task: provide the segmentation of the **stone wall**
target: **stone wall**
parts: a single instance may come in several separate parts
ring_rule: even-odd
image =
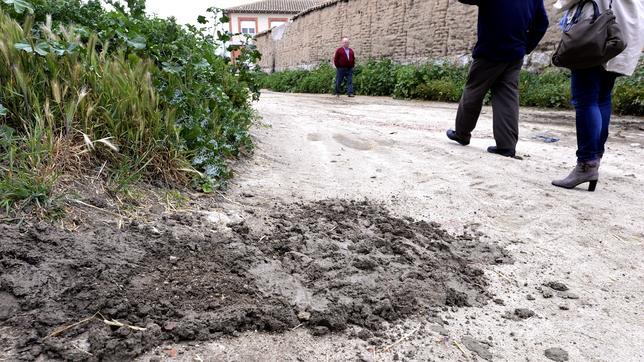
[[[456,61],[467,62],[476,40],[476,29],[477,7],[464,5],[455,0],[333,0],[298,15],[288,24],[257,36],[256,43],[263,56],[261,67],[268,72],[296,68],[309,68],[330,60],[342,37],[350,37],[352,46],[360,60],[388,58],[400,63],[411,63],[426,62],[432,59],[449,58]],[[553,51],[558,39],[557,17],[552,8],[553,0],[546,0],[546,8],[551,12],[551,29],[537,51],[525,61],[527,66],[540,66],[549,64],[549,54]]]

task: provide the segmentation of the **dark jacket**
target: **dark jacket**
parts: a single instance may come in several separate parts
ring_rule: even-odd
[[[349,48],[349,55],[348,59],[345,49],[341,47],[336,50],[334,57],[334,64],[336,68],[353,68],[355,65],[355,55],[353,49]]]
[[[546,33],[549,23],[543,0],[458,0],[463,3],[479,6],[478,29],[478,41],[473,52],[473,57],[486,59],[492,61],[508,62],[518,60],[533,51]]]

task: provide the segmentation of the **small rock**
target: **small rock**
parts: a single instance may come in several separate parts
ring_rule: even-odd
[[[329,328],[324,326],[315,326],[311,331],[312,335],[317,336],[323,336],[329,333]]]
[[[518,308],[514,310],[514,315],[521,319],[527,319],[533,317],[535,314],[535,312],[529,309],[523,308]]]
[[[551,288],[552,289],[558,291],[566,291],[569,289],[565,284],[560,282],[553,281],[551,282],[545,283],[544,285]]]
[[[175,358],[177,355],[177,350],[174,348],[170,348],[172,349],[168,349],[164,350],[164,352],[167,356],[171,358]]]
[[[542,296],[546,299],[552,298],[553,296],[553,292],[550,290],[543,290],[542,292]]]
[[[178,257],[174,256],[170,256],[169,259],[170,263],[172,264],[176,264],[178,261]]]
[[[569,306],[565,305],[560,305],[559,308],[560,310],[564,310],[566,311],[570,309]]]
[[[535,300],[535,297],[529,294],[526,296],[527,300],[531,300],[529,301]]]
[[[297,316],[300,321],[309,321],[311,317],[311,313],[303,311],[299,313],[298,314]]]
[[[448,336],[449,334],[448,330],[443,327],[439,325],[433,325],[429,328],[433,331],[438,333],[443,336]]]
[[[494,300],[492,301],[498,305],[505,305],[505,304],[504,300],[498,298],[494,298],[496,299],[492,299]]]
[[[560,362],[568,361],[569,360],[569,356],[567,351],[566,351],[561,348],[556,347],[554,348],[550,348],[546,350],[545,349],[544,355],[549,359],[553,361]]]
[[[557,294],[560,298],[567,299],[579,299],[579,296],[573,293],[569,292],[561,292]]]
[[[365,341],[366,341],[373,337],[374,336],[372,332],[367,329],[362,329],[357,333],[357,337]]]
[[[167,331],[171,331],[177,327],[177,322],[166,322],[163,327],[163,329]]]
[[[469,350],[475,353],[484,360],[491,361],[493,357],[492,353],[489,350],[488,346],[476,340],[470,336],[463,336],[462,341],[463,345]]]

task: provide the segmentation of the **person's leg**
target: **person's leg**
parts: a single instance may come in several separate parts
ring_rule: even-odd
[[[605,151],[605,144],[608,138],[609,133],[609,129],[612,111],[612,93],[615,83],[617,77],[616,73],[604,71],[601,78],[598,102],[602,120],[602,126],[600,134],[600,140],[598,146],[599,153],[597,157],[602,158]]]
[[[571,77],[571,91],[576,114],[576,123],[578,148],[577,155],[578,161],[576,166],[566,178],[559,180],[554,180],[552,184],[559,187],[568,188],[573,188],[588,181],[589,185],[588,190],[594,192],[599,178],[599,159],[601,155],[600,145],[603,119],[599,100],[603,75],[606,71],[601,67],[581,70],[573,70]]]
[[[343,68],[336,68],[336,74],[335,91],[335,95],[339,95],[340,93],[344,75]]]
[[[509,64],[503,73],[492,86],[493,129],[497,150],[506,151],[513,155],[518,139],[519,129],[518,125],[519,117],[519,76],[523,63],[523,59]]]
[[[471,65],[466,85],[458,107],[455,125],[456,135],[462,140],[468,142],[471,137],[471,133],[475,128],[479,118],[485,97],[495,81],[505,68],[507,63],[498,63],[480,59],[476,59]]]
[[[347,71],[347,91],[348,95],[352,95],[354,94],[353,83],[353,68],[348,68]]]
[[[597,66],[596,68],[580,70],[573,70],[571,76],[571,91],[576,114],[576,123],[578,150],[577,152],[578,162],[584,162],[593,161],[599,158],[600,152],[599,145],[601,140],[602,124],[602,113],[599,106],[599,98],[603,68]]]

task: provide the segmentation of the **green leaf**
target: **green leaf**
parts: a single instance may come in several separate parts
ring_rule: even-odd
[[[164,62],[162,63],[163,67],[163,70],[166,72],[174,74],[180,74],[183,69],[183,67],[174,65],[170,63],[166,62]]]
[[[37,53],[38,55],[45,56],[50,53],[49,52],[50,46],[47,42],[43,41],[41,41],[35,45],[35,47],[27,43],[17,43],[13,46],[18,50],[22,50],[30,54]]]
[[[28,53],[33,53],[34,51],[34,50],[30,44],[24,43],[17,43],[13,46],[18,50],[22,50]]]
[[[141,50],[146,48],[146,39],[142,36],[139,35],[131,39],[126,39],[127,44],[132,47],[138,50]]]
[[[34,51],[38,54],[42,56],[46,56],[49,52],[48,51],[50,47],[48,43],[43,41],[42,41],[35,45]]]
[[[207,24],[208,22],[207,18],[205,16],[201,15],[197,18],[198,23],[203,24]]]
[[[34,13],[34,9],[31,3],[25,0],[3,0],[4,3],[8,5],[13,5],[15,12],[19,14],[23,14],[26,10],[30,13]]]
[[[0,105],[0,116],[6,116],[8,114],[8,110],[1,104]]]

